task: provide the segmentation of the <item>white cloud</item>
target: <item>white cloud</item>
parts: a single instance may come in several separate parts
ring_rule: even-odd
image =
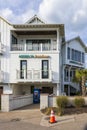
[[[0,10],[0,15],[9,21],[9,22],[14,23],[25,23],[28,19],[29,21],[29,17],[30,19],[35,13],[35,11],[31,9],[32,10],[26,11],[26,12],[22,14],[17,14],[19,15],[15,14],[14,13],[11,9],[7,8],[4,9]]]
[[[12,18],[13,14],[12,10],[8,9],[10,8],[4,8],[6,9],[1,9],[0,11],[0,15],[2,15],[5,19]]]
[[[87,30],[87,0],[66,0],[68,1],[64,0],[42,0],[44,1],[40,4],[39,9],[39,15],[44,19],[45,19],[50,22],[55,23],[64,23],[66,28],[66,38],[67,36],[69,40],[71,37],[75,37],[75,36],[79,35],[84,38],[86,42],[87,40],[86,35],[84,35],[84,31],[86,34]]]
[[[41,0],[21,0],[5,0],[5,2],[2,1],[4,0],[0,0],[0,15],[5,17],[7,19],[13,23],[23,23],[25,22],[34,15],[37,14],[48,23],[64,23],[66,28],[66,36],[69,40],[72,37],[79,35],[86,41],[87,41],[86,35],[87,29],[87,14],[86,16],[87,10],[87,0]],[[84,34],[85,32],[85,36]],[[39,8],[36,8],[37,7]]]

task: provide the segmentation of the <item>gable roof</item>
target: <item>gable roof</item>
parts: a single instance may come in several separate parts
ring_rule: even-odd
[[[42,18],[40,18],[36,15],[35,15],[24,24],[45,24],[45,22],[40,19]]]
[[[69,43],[75,40],[79,41],[81,45],[82,45],[86,52],[87,54],[87,47],[84,43],[80,37],[81,36],[78,36],[74,38],[67,41],[65,42],[68,43]]]
[[[7,21],[4,17],[0,16],[0,20],[1,19],[5,22],[10,25],[13,25],[11,23]]]

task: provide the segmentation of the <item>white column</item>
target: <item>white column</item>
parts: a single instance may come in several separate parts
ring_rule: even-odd
[[[13,94],[13,90],[11,86],[12,85],[4,85],[3,90],[3,94]]]
[[[40,97],[40,110],[45,108],[49,106],[48,101],[48,94],[41,94]]]
[[[41,46],[41,53],[42,51],[42,43],[40,44]]]
[[[57,86],[54,86],[53,89],[53,94],[56,95],[57,95]]]
[[[61,93],[61,88],[60,84],[57,84],[57,95],[58,97]]]
[[[70,82],[70,67],[69,69],[68,78],[68,82]]]
[[[57,51],[60,50],[60,45],[61,47],[60,43],[59,39],[60,41],[59,36],[59,29],[57,29]]]
[[[26,51],[26,43],[25,41],[24,47],[24,51]]]
[[[26,70],[24,68],[24,79],[26,79]]]
[[[62,72],[61,63],[62,65],[61,56],[61,45],[59,33],[59,29],[57,29],[57,51],[59,52],[58,55],[58,79],[59,83],[57,83],[57,95],[61,95],[61,81],[62,83],[61,76],[61,70]]]
[[[65,80],[64,82],[65,74],[65,66],[63,66],[62,75],[62,80],[63,84],[62,82],[63,87],[62,85],[63,89],[63,93],[64,91],[64,84]]]

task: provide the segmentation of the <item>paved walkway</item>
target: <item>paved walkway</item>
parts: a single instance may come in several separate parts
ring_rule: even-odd
[[[0,126],[3,123],[11,123],[20,122],[20,124],[22,123],[26,123],[24,124],[29,123],[35,125],[44,126],[50,128],[50,127],[54,129],[61,130],[87,130],[87,129],[85,129],[86,124],[87,126],[87,113],[77,115],[67,116],[56,117],[56,119],[57,123],[51,124],[49,122],[49,117],[42,114],[39,109],[39,105],[35,104],[33,105],[24,107],[20,109],[14,111],[2,113],[1,111],[0,116]]]
[[[18,110],[40,110],[40,104],[30,104],[32,105],[25,106],[21,108],[17,109]]]
[[[59,117],[57,116],[55,117],[57,122],[52,124],[49,123],[49,117],[47,116],[43,116],[41,121],[40,124],[40,125],[44,126],[51,127],[58,130],[87,130],[87,113],[83,113],[85,114],[74,115],[68,116],[63,116]]]

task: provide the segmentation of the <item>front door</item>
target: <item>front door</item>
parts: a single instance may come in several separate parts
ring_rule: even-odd
[[[21,74],[20,72],[20,78],[24,79],[27,78],[27,61],[25,60],[21,60],[20,65],[20,70]]]
[[[49,67],[48,60],[42,60],[42,78],[44,79],[49,77],[49,68],[48,70]]]

